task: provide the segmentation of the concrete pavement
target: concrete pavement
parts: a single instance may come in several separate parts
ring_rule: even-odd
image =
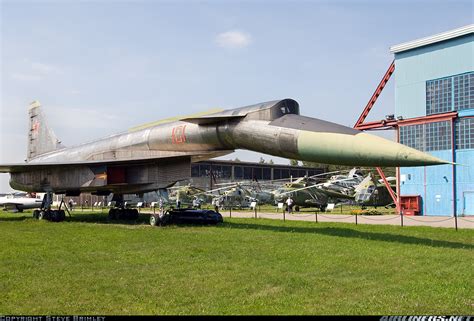
[[[319,214],[301,212],[297,214],[291,214],[273,213],[257,212],[257,217],[260,218],[301,221],[324,222],[332,222],[351,223],[355,224],[357,219],[357,224],[373,224],[396,225],[400,226],[402,219],[400,215],[352,215],[342,214],[320,213]],[[403,226],[427,226],[434,227],[455,228],[455,218],[442,216],[411,216],[403,215]],[[474,229],[474,216],[462,216],[457,218],[457,222],[458,228]],[[234,211],[230,214],[229,210],[223,210],[219,213],[224,217],[252,218],[256,217],[254,212],[244,212]]]

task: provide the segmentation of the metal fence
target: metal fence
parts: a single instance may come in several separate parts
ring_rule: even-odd
[[[421,216],[403,215],[403,213],[399,215],[387,214],[389,215],[365,215],[356,213],[354,214],[347,214],[331,212],[316,212],[312,213],[306,212],[293,212],[289,213],[285,211],[281,212],[273,213],[261,211],[257,207],[250,211],[245,211],[229,208],[224,210],[220,210],[220,214],[224,217],[235,218],[261,218],[300,221],[309,221],[318,223],[323,222],[336,222],[358,224],[379,224],[405,226],[423,226],[453,228],[470,228],[474,229],[474,216],[453,216],[449,217],[437,216]],[[90,211],[107,212],[109,207],[102,204],[98,206],[86,207],[78,206],[73,209],[76,211]],[[142,214],[152,214],[159,210],[153,207],[148,208],[138,208]]]

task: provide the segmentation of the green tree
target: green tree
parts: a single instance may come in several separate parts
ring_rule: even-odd
[[[323,169],[327,170],[328,165],[327,164],[323,164],[315,162],[306,161],[302,161],[302,166],[307,167],[319,168],[323,168]]]
[[[298,160],[292,159],[290,159],[290,165],[293,166],[299,166],[299,164]]]

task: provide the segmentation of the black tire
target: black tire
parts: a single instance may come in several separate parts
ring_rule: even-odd
[[[117,211],[119,210],[117,210],[113,208],[109,210],[108,217],[110,220],[114,220],[117,219]]]
[[[130,218],[132,220],[137,220],[139,217],[139,213],[137,209],[130,210],[131,213]]]
[[[33,213],[33,218],[38,219],[39,213],[41,211],[37,210],[34,210]]]
[[[300,207],[299,206],[295,206],[295,211],[298,212],[300,211]]]
[[[170,224],[171,220],[171,214],[167,213],[166,213],[161,217],[160,221],[160,225],[165,225]]]
[[[58,222],[58,216],[59,218],[58,211],[56,210],[51,210],[50,213],[50,220],[54,222]]]
[[[47,213],[45,211],[41,210],[38,214],[38,220],[46,220],[47,218]]]
[[[64,221],[66,217],[65,212],[64,210],[59,210],[58,213],[58,222],[60,222]]]

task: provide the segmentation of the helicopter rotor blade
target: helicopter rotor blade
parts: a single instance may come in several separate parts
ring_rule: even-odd
[[[298,191],[307,189],[320,186],[324,186],[325,184],[337,182],[343,181],[352,180],[352,178],[345,178],[347,179],[336,180],[338,181],[328,182],[320,183],[312,185],[305,187],[294,189],[290,191],[286,192],[280,193],[280,195],[283,195]]]

